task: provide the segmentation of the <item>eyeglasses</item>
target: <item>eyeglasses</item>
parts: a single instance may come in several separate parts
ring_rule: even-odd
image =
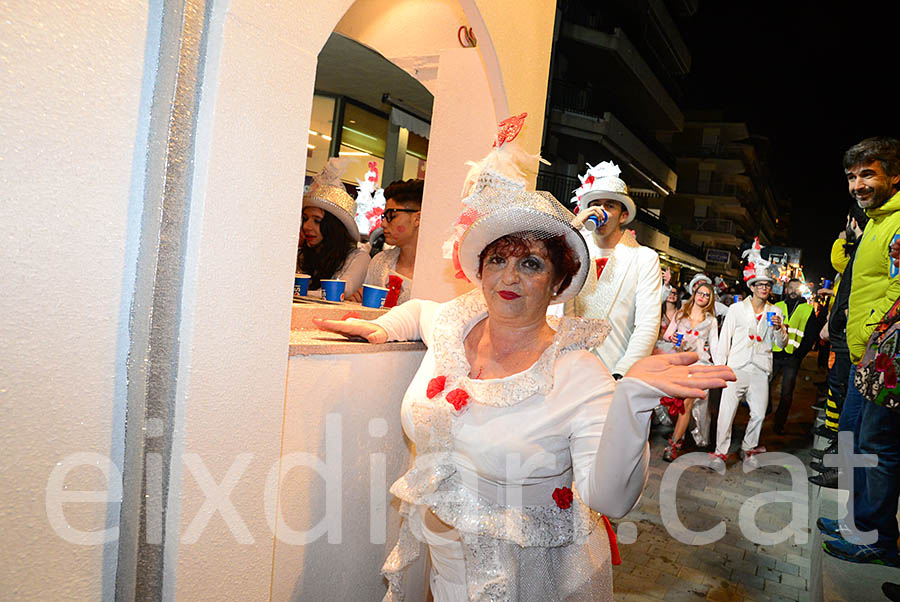
[[[394,208],[390,209],[386,209],[383,214],[383,220],[388,223],[392,222],[395,217],[397,217],[397,213],[416,213],[420,211],[420,210],[409,209],[405,208]]]
[[[696,292],[696,296],[699,297],[709,298],[710,296],[711,295],[707,292],[700,291],[702,292]]]
[[[766,282],[757,282],[752,285],[753,287],[758,288],[772,288],[772,283]]]

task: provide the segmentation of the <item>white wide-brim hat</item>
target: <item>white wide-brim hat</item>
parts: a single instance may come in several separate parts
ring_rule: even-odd
[[[591,201],[595,200],[608,199],[617,201],[623,204],[628,214],[627,218],[623,224],[627,224],[634,220],[636,216],[636,206],[634,202],[628,194],[606,190],[592,190],[585,193],[581,196],[581,205],[586,209],[589,205]]]
[[[548,192],[504,191],[486,189],[478,193],[483,196],[496,196],[487,203],[492,209],[480,215],[462,234],[459,244],[459,262],[464,274],[470,281],[480,283],[478,276],[480,254],[489,244],[506,235],[525,232],[533,234],[536,239],[544,239],[562,235],[580,263],[580,267],[568,286],[554,298],[553,303],[563,302],[573,298],[579,293],[587,278],[589,267],[589,255],[586,241],[570,224],[574,216]]]
[[[328,212],[338,218],[346,228],[350,237],[358,243],[360,239],[359,229],[355,221],[356,209],[356,201],[342,188],[330,185],[320,185],[313,188],[303,199],[303,207],[316,207]]]
[[[762,281],[767,281],[774,284],[775,280],[774,278],[767,275],[765,276],[756,275],[746,281],[747,286],[751,286],[757,282]]]
[[[705,282],[713,286],[713,280],[708,276],[702,273],[697,273],[692,279],[689,283],[688,288],[688,292],[692,292],[696,283],[700,282]]]

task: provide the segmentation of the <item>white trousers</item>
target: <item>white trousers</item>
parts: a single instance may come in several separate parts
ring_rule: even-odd
[[[737,380],[733,382],[729,382],[722,392],[717,425],[717,434],[716,453],[727,454],[730,446],[732,426],[739,403],[742,398],[747,401],[750,411],[750,417],[742,444],[741,449],[746,451],[757,447],[762,426],[768,403],[769,387],[768,378],[769,374],[756,366],[750,365],[738,370],[734,370]]]

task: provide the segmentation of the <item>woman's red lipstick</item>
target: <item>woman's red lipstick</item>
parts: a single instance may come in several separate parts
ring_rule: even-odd
[[[516,299],[520,297],[520,295],[514,292],[506,290],[497,292],[499,296],[506,300],[512,300]]]

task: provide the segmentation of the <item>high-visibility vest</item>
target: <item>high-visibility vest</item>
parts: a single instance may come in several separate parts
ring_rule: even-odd
[[[785,301],[780,301],[774,305],[781,309],[785,319],[788,332],[788,336],[785,349],[773,344],[773,351],[778,352],[783,350],[790,355],[798,348],[803,338],[807,323],[813,312],[813,306],[807,303],[801,302],[795,307],[793,314],[788,317],[788,309]]]

